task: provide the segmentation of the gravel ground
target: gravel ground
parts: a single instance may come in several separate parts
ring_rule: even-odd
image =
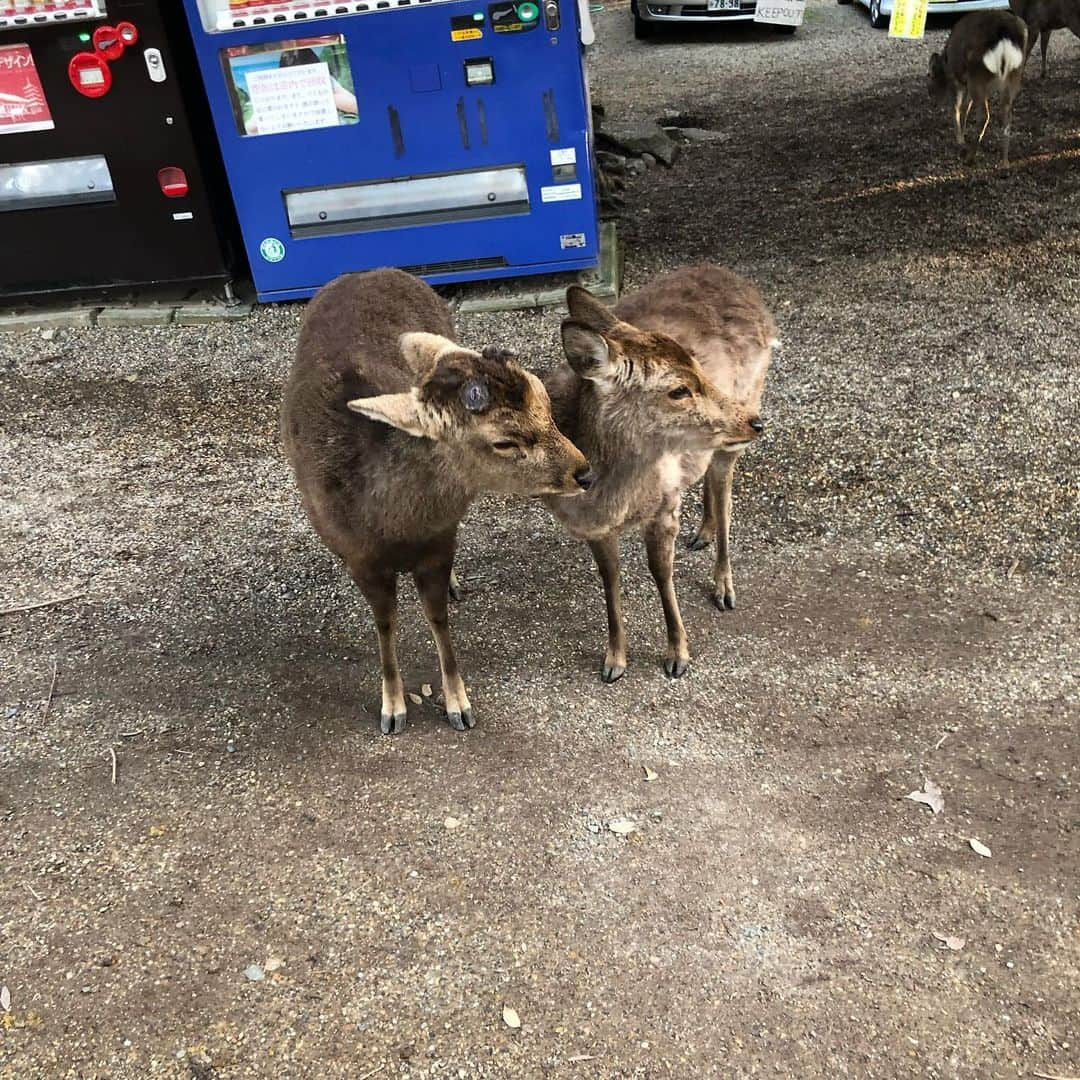
[[[11,998],[0,1018],[0,1074],[7,1078],[332,1077],[1067,1076],[1080,1073],[1078,665],[1078,132],[1077,41],[1054,35],[1051,80],[1028,84],[1016,109],[1013,168],[957,166],[944,111],[929,110],[921,77],[941,27],[920,43],[890,43],[857,8],[812,3],[804,29],[789,39],[753,29],[634,43],[625,8],[600,15],[594,92],[614,117],[686,116],[731,138],[689,147],[675,166],[633,180],[623,229],[629,284],[686,261],[721,260],[760,282],[784,336],[767,395],[768,438],[744,457],[736,490],[735,567],[741,609],[721,616],[705,600],[711,555],[683,552],[676,565],[695,665],[677,683],[662,677],[663,622],[638,543],[625,545],[631,669],[618,685],[600,685],[604,603],[586,550],[561,537],[538,506],[484,498],[465,524],[459,570],[470,591],[453,618],[478,727],[463,737],[418,705],[402,738],[379,738],[376,640],[359,598],[305,523],[274,435],[278,401],[301,310],[291,305],[210,329],[77,330],[0,337],[0,606],[79,593],[59,606],[0,617],[0,978]],[[512,343],[540,369],[556,361],[558,312],[472,316],[460,322],[466,341]],[[437,680],[435,656],[410,588],[405,590],[400,651],[410,691]],[[901,799],[927,778],[944,790],[943,814]],[[626,838],[606,828],[616,818],[637,824]]]

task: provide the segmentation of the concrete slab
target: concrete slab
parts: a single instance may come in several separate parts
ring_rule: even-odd
[[[149,305],[126,307],[109,307],[102,309],[98,316],[97,322],[98,326],[156,326],[169,325],[173,321],[175,309],[173,306]]]
[[[0,332],[22,332],[33,329],[43,329],[91,326],[95,323],[99,308],[74,308],[73,309],[37,310],[18,311],[0,315]]]
[[[250,303],[227,304],[221,302],[187,305],[178,307],[175,312],[175,323],[182,326],[196,326],[247,318],[252,312],[254,306]]]

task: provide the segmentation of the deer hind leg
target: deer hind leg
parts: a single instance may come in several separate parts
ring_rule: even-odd
[[[383,734],[397,734],[405,728],[406,708],[403,684],[396,656],[395,636],[397,612],[396,574],[371,572],[368,568],[350,566],[350,573],[369,603],[374,617],[378,634],[381,670],[382,694],[380,729]]]
[[[612,534],[602,539],[588,542],[604,585],[608,632],[608,645],[603,664],[601,676],[604,683],[612,683],[622,676],[626,669],[626,639],[621,597],[619,543],[618,534]]]
[[[1047,55],[1049,42],[1052,31],[1048,28],[1043,28],[1039,35],[1039,39],[1041,55],[1041,78],[1045,79],[1048,75]],[[1034,44],[1034,40],[1032,40],[1032,48]],[[1078,33],[1075,29],[1073,33]]]
[[[1021,87],[1022,70],[1018,70],[1009,74],[1006,78],[1002,93],[1003,133],[1002,143],[1003,149],[1003,161],[1006,165],[1009,160],[1009,151],[1013,105]]]
[[[705,476],[703,487],[703,517],[701,525],[695,534],[686,544],[689,549],[695,551],[702,550],[706,547],[716,538],[718,514],[715,487],[713,480],[713,468],[717,457],[714,453]]]
[[[448,590],[450,598],[456,601],[464,600],[465,592],[454,570],[450,571]]]
[[[680,612],[673,579],[674,549],[675,539],[678,529],[677,511],[664,511],[660,517],[649,524],[644,530],[649,568],[659,592],[667,631],[667,653],[664,663],[665,673],[672,678],[681,677],[688,668],[690,660],[687,636]]]
[[[412,575],[438,651],[447,718],[454,729],[463,731],[473,727],[474,721],[464,683],[459,671],[450,633],[448,617],[448,601],[452,571],[453,550],[419,565]]]

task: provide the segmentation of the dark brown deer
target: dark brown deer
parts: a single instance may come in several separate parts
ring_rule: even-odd
[[[618,305],[613,312],[578,286],[566,294],[570,317],[562,325],[562,341],[568,364],[556,370],[546,381],[559,427],[594,461],[600,475],[591,489],[577,500],[546,496],[545,501],[573,537],[589,542],[604,585],[608,625],[608,645],[600,675],[605,682],[613,682],[626,672],[626,637],[621,602],[619,540],[625,530],[636,527],[643,531],[650,571],[660,594],[667,630],[666,675],[679,678],[688,668],[690,653],[672,576],[682,490],[705,474],[714,450],[735,455],[757,438],[763,426],[754,408],[741,404],[717,388],[686,345],[651,324],[662,320],[650,301],[657,286],[650,286]],[[734,277],[717,268],[704,267],[682,272],[687,289],[673,313],[676,326],[692,326],[702,341],[713,317],[692,316],[698,305],[694,290]],[[665,279],[660,280],[656,298],[666,304],[670,299]],[[632,312],[644,325],[628,322]]]
[[[1034,49],[1035,41],[1039,40],[1041,52],[1041,77],[1045,79],[1048,73],[1047,52],[1051,31],[1067,28],[1080,38],[1080,0],[1009,0],[1009,6],[1012,12],[1027,24],[1028,38],[1025,60]]]
[[[378,632],[382,674],[381,732],[401,732],[406,718],[404,688],[395,653],[397,574],[411,572],[438,649],[447,717],[459,731],[473,726],[472,712],[452,647],[447,611],[458,525],[473,497],[483,490],[568,497],[588,487],[594,478],[583,455],[556,427],[543,383],[499,350],[472,351],[455,344],[452,317],[444,302],[424,283],[396,269],[341,276],[321,290],[308,306],[282,408],[282,435],[308,515],[321,539],[341,559],[372,608]]]
[[[973,105],[985,115],[977,140],[967,150],[968,159],[973,161],[989,126],[991,114],[989,99],[993,91],[1000,90],[1002,110],[1002,162],[1008,162],[1013,103],[1020,90],[1027,50],[1028,30],[1023,21],[1011,13],[996,10],[975,12],[962,16],[952,28],[943,52],[931,54],[929,65],[929,91],[932,98],[953,99],[956,140],[959,147],[966,147],[966,124]]]

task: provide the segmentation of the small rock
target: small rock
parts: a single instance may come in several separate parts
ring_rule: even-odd
[[[246,979],[255,982],[262,981],[265,977],[265,972],[261,966],[253,964],[245,969],[243,973]]]
[[[657,160],[655,156],[649,153],[643,153],[641,156],[641,160],[647,168],[655,167]]]

